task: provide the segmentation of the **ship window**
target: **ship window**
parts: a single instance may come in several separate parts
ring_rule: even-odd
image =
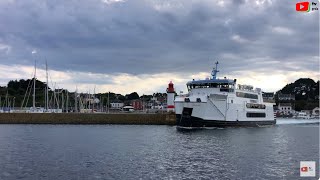
[[[217,86],[217,84],[215,83],[210,83],[209,86],[210,87],[216,88]]]
[[[258,95],[254,94],[247,93],[241,92],[236,92],[236,96],[239,97],[243,98],[258,99]]]
[[[201,102],[201,99],[199,98],[196,99],[197,102]]]
[[[190,99],[189,98],[185,98],[185,102],[190,102]]]
[[[234,92],[233,86],[234,87],[232,84],[222,84],[218,87],[220,87],[220,92]]]
[[[220,90],[220,92],[229,92],[229,89],[224,87],[221,87]]]
[[[266,109],[266,106],[263,104],[257,104],[247,103],[246,106],[247,108],[260,109]]]
[[[233,100],[231,100],[231,103],[233,103]]]
[[[247,113],[246,116],[250,118],[256,117],[257,119],[257,117],[260,118],[266,117],[266,114],[264,113]]]

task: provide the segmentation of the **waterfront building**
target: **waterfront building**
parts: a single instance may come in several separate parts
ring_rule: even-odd
[[[282,115],[290,115],[294,113],[294,111],[292,107],[291,103],[279,103],[278,106],[279,113]]]
[[[110,108],[113,109],[122,109],[120,108],[124,107],[124,103],[122,101],[118,100],[115,100],[110,103]]]
[[[274,93],[275,92],[262,92],[263,101],[265,102],[269,102],[274,103],[275,102]]]
[[[278,99],[280,102],[283,101],[294,101],[295,99],[295,95],[293,94],[285,94],[279,93],[278,95]]]
[[[139,99],[136,99],[131,101],[132,106],[134,109],[135,110],[143,110],[143,101]]]

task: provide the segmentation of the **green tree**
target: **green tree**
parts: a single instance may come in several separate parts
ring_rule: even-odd
[[[125,98],[127,99],[125,100],[130,100],[139,99],[139,96],[137,92],[132,92],[134,93],[126,94]]]

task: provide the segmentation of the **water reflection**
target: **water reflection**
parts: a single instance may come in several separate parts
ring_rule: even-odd
[[[137,126],[113,125],[0,125],[0,174],[0,179],[102,179],[181,179],[185,178],[198,179],[236,179],[240,177],[244,179],[277,179],[281,177],[288,179],[296,179],[299,175],[299,160],[318,160],[319,148],[319,125],[309,124],[311,125],[282,125],[266,128],[231,128],[183,132],[177,131],[175,127],[169,126]]]

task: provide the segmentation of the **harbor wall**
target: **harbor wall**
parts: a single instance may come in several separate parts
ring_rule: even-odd
[[[130,114],[132,113],[124,114],[98,114],[92,113],[88,114],[76,113],[0,113],[0,124],[121,124],[144,125],[175,125],[175,114]]]

